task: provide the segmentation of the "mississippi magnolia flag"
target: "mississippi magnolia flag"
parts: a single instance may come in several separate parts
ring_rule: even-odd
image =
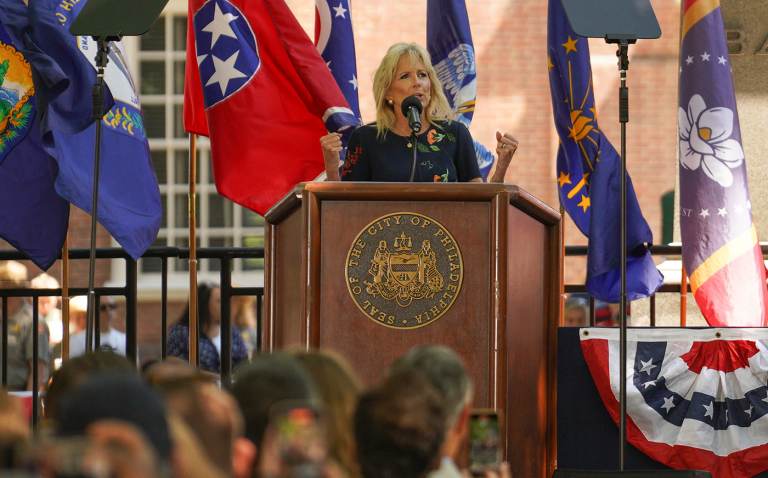
[[[469,128],[474,114],[477,93],[476,60],[466,6],[464,0],[427,0],[427,48],[449,104],[455,113],[455,119]],[[483,178],[487,178],[495,158],[491,152],[479,142],[473,141],[480,172]]]
[[[631,444],[652,458],[672,468],[706,470],[715,478],[750,478],[768,469],[768,388],[765,383],[768,372],[768,329],[634,329],[628,331],[626,364],[619,363],[619,330],[604,328],[592,328],[580,330],[582,352],[599,394],[612,419],[619,422],[619,373],[627,375],[627,437]]]
[[[557,156],[558,189],[561,203],[581,232],[589,238],[588,255],[587,289],[594,297],[609,302],[619,302],[620,296],[619,204],[620,157],[598,126],[596,107],[593,94],[591,66],[587,39],[576,35],[569,25],[560,0],[550,0],[548,16],[548,66],[555,127],[560,141]],[[663,277],[656,267],[647,246],[652,242],[652,233],[642,214],[630,180],[627,176],[627,297],[630,301],[652,295],[663,282]]]
[[[44,149],[38,112],[40,92],[51,96],[65,88],[68,80],[63,72],[51,61],[37,71],[37,76],[46,80],[39,85],[34,82],[30,62],[20,35],[15,35],[28,29],[28,19],[25,5],[19,0],[0,0],[0,237],[25,254],[40,268],[48,269],[60,253],[67,231],[69,212],[69,205],[55,192],[54,183],[58,170],[55,160]],[[42,52],[36,50],[33,54],[44,56]]]
[[[752,221],[745,160],[742,146],[729,57],[718,0],[684,0],[683,5],[682,35],[679,94],[680,221],[684,267],[689,275],[692,292],[707,322],[717,326],[765,326],[768,322],[766,311],[766,273],[756,231]]]
[[[319,139],[327,130],[338,131],[358,124],[356,116],[349,108],[327,66],[283,0],[189,0],[189,14],[184,113],[184,123],[186,131],[210,136],[215,181],[220,194],[262,215],[299,182],[313,180],[324,168]]]

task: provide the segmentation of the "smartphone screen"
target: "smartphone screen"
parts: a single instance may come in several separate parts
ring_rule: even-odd
[[[261,465],[265,467],[262,471],[263,476],[291,477],[298,476],[311,478],[321,476],[327,453],[324,428],[315,409],[303,403],[290,402],[281,404],[273,409],[270,415],[269,424],[265,434],[264,447]]]
[[[482,474],[487,470],[495,470],[499,468],[501,461],[501,435],[499,417],[497,412],[493,410],[483,409],[479,409],[471,411],[469,426],[469,468],[471,473],[476,474]]]

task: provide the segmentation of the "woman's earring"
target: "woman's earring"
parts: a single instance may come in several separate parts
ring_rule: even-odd
[[[389,106],[393,106],[393,100],[391,99],[386,99],[386,101]]]

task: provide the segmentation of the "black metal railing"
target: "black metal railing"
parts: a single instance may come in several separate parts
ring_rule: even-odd
[[[567,294],[582,294],[588,296],[588,311],[587,316],[590,326],[596,325],[596,299],[588,294],[585,284],[570,284],[566,283],[563,291]],[[679,259],[682,253],[682,249],[680,245],[655,245],[650,248],[651,253],[655,258],[660,256]],[[582,257],[586,258],[588,253],[588,246],[565,246],[565,257]],[[656,327],[656,294],[649,297],[649,318],[651,327]],[[658,289],[657,293],[675,293],[680,295],[682,284],[664,284]],[[689,286],[686,290],[690,291]]]
[[[232,368],[231,319],[231,298],[238,296],[254,296],[256,300],[257,329],[261,331],[264,287],[236,287],[232,285],[232,267],[234,259],[263,259],[265,251],[261,248],[199,248],[196,255],[199,260],[218,261],[219,280],[220,284],[222,328],[221,333],[221,380],[224,385],[230,382]],[[103,296],[121,296],[125,298],[126,308],[125,324],[126,332],[126,356],[136,364],[138,357],[137,343],[138,263],[119,248],[101,248],[96,251],[96,260],[119,259],[124,262],[126,284],[118,287],[96,287],[97,306]],[[152,247],[140,259],[160,259],[161,319],[161,358],[165,358],[168,326],[168,260],[189,259],[189,249],[174,247]],[[62,289],[45,289],[15,288],[11,289],[0,289],[0,306],[3,318],[8,317],[8,297],[25,297],[32,301],[33,330],[37,330],[39,321],[38,304],[39,297],[62,296]],[[33,354],[34,358],[33,377],[33,423],[38,421],[38,398],[39,378],[37,371],[38,334],[33,334]],[[2,320],[2,385],[6,386],[8,382],[7,346],[8,342],[8,320]],[[651,252],[654,257],[665,257],[679,259],[681,255],[681,246],[651,246]],[[565,246],[565,257],[587,257],[587,246]],[[5,250],[0,252],[0,261],[11,260],[25,260],[26,256],[16,251]],[[588,294],[584,284],[567,284],[563,286],[566,294]],[[68,257],[75,261],[87,260],[90,252],[86,249],[71,249]],[[681,284],[663,284],[657,293],[672,293],[681,294]],[[595,325],[596,302],[594,298],[588,297],[589,325]],[[656,326],[656,294],[650,297],[650,327]],[[68,292],[69,297],[87,294],[87,289],[83,287],[69,287]],[[98,321],[95,325],[95,342],[98,346],[100,338]],[[768,243],[762,246],[763,255],[768,254]],[[257,349],[262,347],[259,341]]]
[[[231,378],[232,358],[231,299],[236,296],[254,296],[256,300],[256,310],[257,330],[261,331],[263,295],[263,287],[236,287],[232,285],[232,265],[234,259],[263,259],[265,251],[261,248],[197,248],[197,260],[217,261],[221,295],[221,384],[228,384]],[[39,313],[38,302],[40,297],[62,297],[62,289],[36,289],[25,287],[0,289],[0,309],[2,313],[2,365],[0,375],[3,387],[8,386],[8,336],[9,332],[8,313],[8,298],[17,297],[29,299],[32,304],[32,331],[33,350],[32,383],[32,418],[34,426],[38,423],[40,378],[38,374],[38,361],[39,342],[38,335]],[[122,260],[125,268],[125,285],[117,287],[95,287],[97,309],[103,296],[125,297],[126,357],[134,363],[138,361],[137,321],[138,299],[138,263],[120,248],[101,248],[96,250],[96,260]],[[189,259],[189,249],[174,247],[152,247],[140,259],[159,259],[161,263],[160,274],[161,302],[161,358],[165,358],[168,324],[168,260]],[[0,261],[15,260],[22,261],[28,259],[21,252],[3,249],[0,253]],[[68,254],[71,261],[89,260],[89,249],[71,249]],[[67,295],[71,297],[88,294],[87,287],[68,287]],[[100,341],[99,314],[96,314],[94,341],[97,348]],[[262,345],[259,340],[257,350]]]

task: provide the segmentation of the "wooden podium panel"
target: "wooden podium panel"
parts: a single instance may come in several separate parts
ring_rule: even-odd
[[[445,344],[455,350],[470,350],[478,352],[463,356],[474,377],[483,377],[475,385],[477,391],[475,399],[478,406],[489,407],[487,370],[491,361],[490,342],[493,324],[490,313],[491,293],[486,286],[490,280],[490,235],[491,209],[488,203],[468,203],[463,208],[474,221],[467,221],[463,215],[456,215],[451,202],[439,201],[421,201],[416,209],[409,201],[324,201],[321,207],[321,252],[320,283],[324,285],[320,291],[320,309],[318,324],[319,346],[332,349],[347,357],[354,357],[355,368],[367,371],[363,378],[368,384],[378,381],[393,358],[400,356],[417,344]],[[384,327],[362,313],[352,300],[345,283],[344,266],[349,247],[357,234],[374,218],[401,211],[414,211],[435,219],[448,229],[461,246],[464,268],[462,291],[482,291],[483,298],[461,292],[448,313],[431,324],[420,328],[401,330]],[[360,350],[361,344],[373,344],[383,342],[388,344],[386,355],[366,353]]]
[[[554,351],[558,304],[560,230],[559,214],[517,187],[497,184],[422,184],[325,182],[302,184],[267,214],[265,302],[263,342],[269,350],[293,346],[332,349],[346,358],[366,385],[380,380],[393,360],[419,344],[442,344],[450,347],[462,357],[475,385],[474,407],[499,409],[504,427],[505,456],[511,463],[514,476],[549,477],[554,469]],[[460,289],[441,317],[406,329],[393,327],[400,318],[408,317],[408,307],[397,308],[384,323],[353,299],[346,271],[354,259],[350,251],[369,226],[396,213],[417,215],[440,224],[460,251],[464,271]],[[372,235],[363,243],[371,255],[380,236],[372,225]],[[432,250],[440,257],[440,233],[434,233]]]

